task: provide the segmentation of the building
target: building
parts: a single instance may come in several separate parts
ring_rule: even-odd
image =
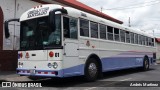
[[[157,51],[156,58],[158,60],[160,60],[160,38],[156,38]]]
[[[75,0],[1,0],[0,7],[0,71],[13,70],[15,70],[17,65],[17,51],[15,51],[19,49],[19,43],[20,35],[19,37],[20,31],[20,27],[19,29],[20,24],[16,22],[13,22],[9,24],[10,31],[10,35],[11,35],[9,39],[5,39],[3,27],[4,23],[5,20],[13,18],[19,18],[22,14],[23,13],[27,10],[35,6],[42,4],[51,4],[51,3],[64,5],[65,6],[70,6],[87,12],[107,19],[117,23],[122,24],[123,22],[116,19],[112,17],[102,13],[98,11]]]

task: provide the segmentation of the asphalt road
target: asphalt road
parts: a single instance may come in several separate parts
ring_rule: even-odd
[[[108,72],[104,73],[104,77],[94,82],[85,82],[83,78],[84,77],[76,77],[60,79],[54,79],[40,80],[36,81],[22,82],[23,83],[41,83],[42,87],[43,88],[30,88],[28,89],[41,90],[61,90],[109,90],[136,90],[134,89],[143,90],[160,90],[160,64],[158,65],[151,67],[149,71],[141,71],[139,68],[135,69],[131,69],[123,70]],[[25,90],[29,88],[0,88],[0,89],[13,90]],[[144,86],[138,87],[141,85],[143,85],[143,83],[147,83],[148,86],[151,83],[155,85],[155,86],[151,87],[142,87]],[[131,86],[133,87],[129,86],[134,84],[135,85],[137,83],[138,86]],[[159,87],[156,86],[157,84]],[[156,81],[158,82],[155,82]]]

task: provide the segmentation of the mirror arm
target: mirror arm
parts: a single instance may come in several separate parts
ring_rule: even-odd
[[[55,14],[58,10],[59,11],[63,14],[68,14],[67,10],[63,8],[56,8],[58,9],[54,9],[49,12],[49,26],[52,28],[55,28]],[[54,29],[54,30],[55,30],[56,29]]]
[[[8,19],[10,20],[6,20],[4,24],[5,28],[5,38],[9,38],[10,37],[9,28],[9,22],[15,21],[19,22],[19,19]]]

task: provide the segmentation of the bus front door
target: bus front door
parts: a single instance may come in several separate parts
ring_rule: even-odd
[[[79,68],[79,56],[78,58],[79,54],[78,49],[79,46],[78,41],[78,24],[77,26],[78,22],[77,24],[78,20],[76,18],[68,17],[63,17],[63,33],[64,37],[63,39],[64,49],[63,62],[64,72],[64,76],[72,76],[76,75],[80,73]]]

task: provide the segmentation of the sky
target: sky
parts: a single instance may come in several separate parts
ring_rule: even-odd
[[[130,18],[130,24],[132,28],[138,29],[153,35],[157,37],[160,37],[160,0],[77,0],[95,9],[101,11],[102,9],[102,12],[117,19],[121,21],[127,26],[129,25],[129,16]]]

